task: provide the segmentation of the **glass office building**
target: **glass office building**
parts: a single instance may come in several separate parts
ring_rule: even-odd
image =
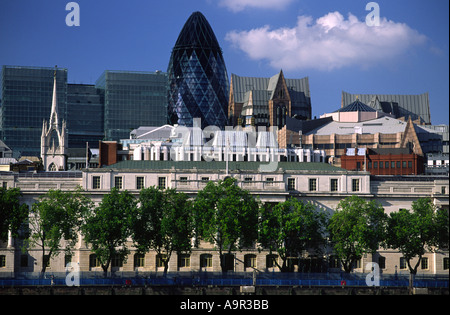
[[[68,84],[67,95],[67,105],[68,119],[67,123],[69,148],[84,148],[88,141],[91,148],[98,148],[100,139],[102,141],[104,137],[104,107],[103,100],[95,85],[79,84]]]
[[[101,92],[104,103],[104,127],[105,139],[115,141],[122,139],[128,139],[132,130],[142,126],[159,126],[167,123],[167,75],[161,71],[151,72],[113,71],[106,70],[96,82],[96,86]]]
[[[1,85],[0,96],[2,103],[0,110],[0,124],[1,138],[5,144],[9,146],[13,151],[15,157],[22,156],[40,156],[40,144],[43,121],[44,119],[49,120],[51,111],[54,76],[55,68],[35,67],[3,66],[1,73]],[[58,115],[60,122],[67,119],[67,69],[58,68],[56,72],[57,86]]]
[[[193,118],[202,118],[202,128],[209,125],[213,125],[222,128],[227,124],[227,114],[229,86],[228,77],[221,48],[210,25],[201,12],[195,12],[189,17],[180,34],[173,49],[168,68],[169,91],[168,96],[168,114],[170,123],[186,126],[193,126]]]

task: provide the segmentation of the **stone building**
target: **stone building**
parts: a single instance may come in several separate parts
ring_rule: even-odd
[[[97,205],[113,186],[128,191],[137,196],[141,188],[152,186],[164,188],[171,187],[187,194],[193,198],[209,181],[215,181],[230,176],[237,180],[237,185],[249,191],[263,203],[279,203],[292,196],[306,202],[310,202],[320,210],[331,213],[335,210],[340,200],[348,196],[357,195],[368,200],[376,199],[388,213],[404,208],[411,208],[411,203],[421,197],[430,197],[437,206],[449,208],[449,187],[448,178],[436,176],[372,176],[367,172],[344,170],[325,163],[305,163],[279,162],[274,170],[261,169],[262,162],[230,162],[228,174],[225,170],[225,162],[124,161],[102,168],[84,170],[80,172],[15,173],[7,172],[0,173],[0,179],[5,187],[19,187],[23,194],[22,201],[30,206],[42,195],[51,189],[74,190],[79,184]],[[5,243],[0,245],[0,276],[9,277],[15,273],[40,271],[41,253],[39,249],[29,248],[24,252],[20,240],[11,238]],[[173,255],[169,264],[169,272],[196,271],[220,271],[219,255],[212,244],[201,243],[199,247],[193,249],[191,253],[179,256]],[[279,271],[272,263],[272,258],[267,251],[259,251],[255,248],[247,248],[228,257],[230,270],[238,272],[257,270],[261,272]],[[79,264],[81,272],[100,272],[101,270],[88,247],[80,237],[72,256],[66,256],[62,253],[50,262],[47,272],[64,272],[64,266],[69,261]],[[114,262],[111,268],[111,272],[162,272],[163,268],[159,257],[153,251],[139,257],[132,248],[126,263]],[[373,256],[368,254],[356,265],[355,272],[365,272],[367,262],[379,262],[384,274],[405,273],[409,272],[400,254],[394,251],[381,249]],[[448,274],[448,249],[440,249],[433,253],[426,253],[418,274]],[[305,253],[303,259],[313,265],[323,266],[323,262],[333,262],[332,250],[319,257]],[[330,264],[326,267],[328,272],[340,272],[336,265]],[[323,269],[309,269],[309,271],[323,271]]]

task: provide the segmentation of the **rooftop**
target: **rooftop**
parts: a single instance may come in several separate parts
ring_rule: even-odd
[[[194,168],[198,170],[213,171],[226,170],[226,162],[218,162],[214,161],[210,162],[200,161],[196,162],[188,161],[183,161],[179,162],[173,161],[143,161],[125,160],[109,166],[106,166],[101,169],[96,169],[99,171],[106,169],[121,170],[137,170],[141,171],[146,170],[170,170],[173,168],[180,170],[193,170]],[[288,171],[309,171],[344,172],[348,172],[345,170],[326,163],[316,163],[310,162],[306,163],[298,162],[278,162],[278,166],[277,171],[283,170]],[[261,167],[268,166],[270,163],[262,162],[229,162],[229,167],[230,173],[237,170],[244,171],[258,171]]]

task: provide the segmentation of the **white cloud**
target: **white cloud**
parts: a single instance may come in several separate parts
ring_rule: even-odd
[[[294,0],[220,0],[219,5],[226,7],[232,11],[235,12],[243,11],[247,8],[252,8],[273,9],[277,9],[282,10]]]
[[[350,13],[347,19],[339,12],[332,12],[315,20],[308,16],[299,16],[296,27],[272,29],[268,26],[245,31],[232,31],[227,34],[226,39],[239,49],[246,53],[253,60],[266,60],[276,69],[282,68],[287,70],[306,69],[332,70],[352,66],[358,66],[365,68],[377,65],[387,60],[392,60],[405,54],[414,46],[423,44],[428,40],[425,36],[412,29],[408,25],[382,19],[379,26],[370,27]]]

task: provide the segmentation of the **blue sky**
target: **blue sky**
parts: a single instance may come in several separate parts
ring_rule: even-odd
[[[342,91],[357,94],[415,94],[430,93],[432,124],[449,124],[449,0],[377,0],[380,10],[380,26],[367,27],[365,20],[370,11],[366,11],[367,0],[193,0],[167,0],[163,1],[145,0],[77,0],[80,7],[80,26],[68,27],[65,22],[68,11],[64,10],[69,0],[0,0],[0,65],[55,66],[69,68],[69,83],[94,83],[104,70],[166,71],[172,48],[185,22],[193,11],[201,11],[209,21],[222,47],[228,72],[243,76],[273,76],[282,68],[287,78],[309,77],[314,117],[340,108]]]

